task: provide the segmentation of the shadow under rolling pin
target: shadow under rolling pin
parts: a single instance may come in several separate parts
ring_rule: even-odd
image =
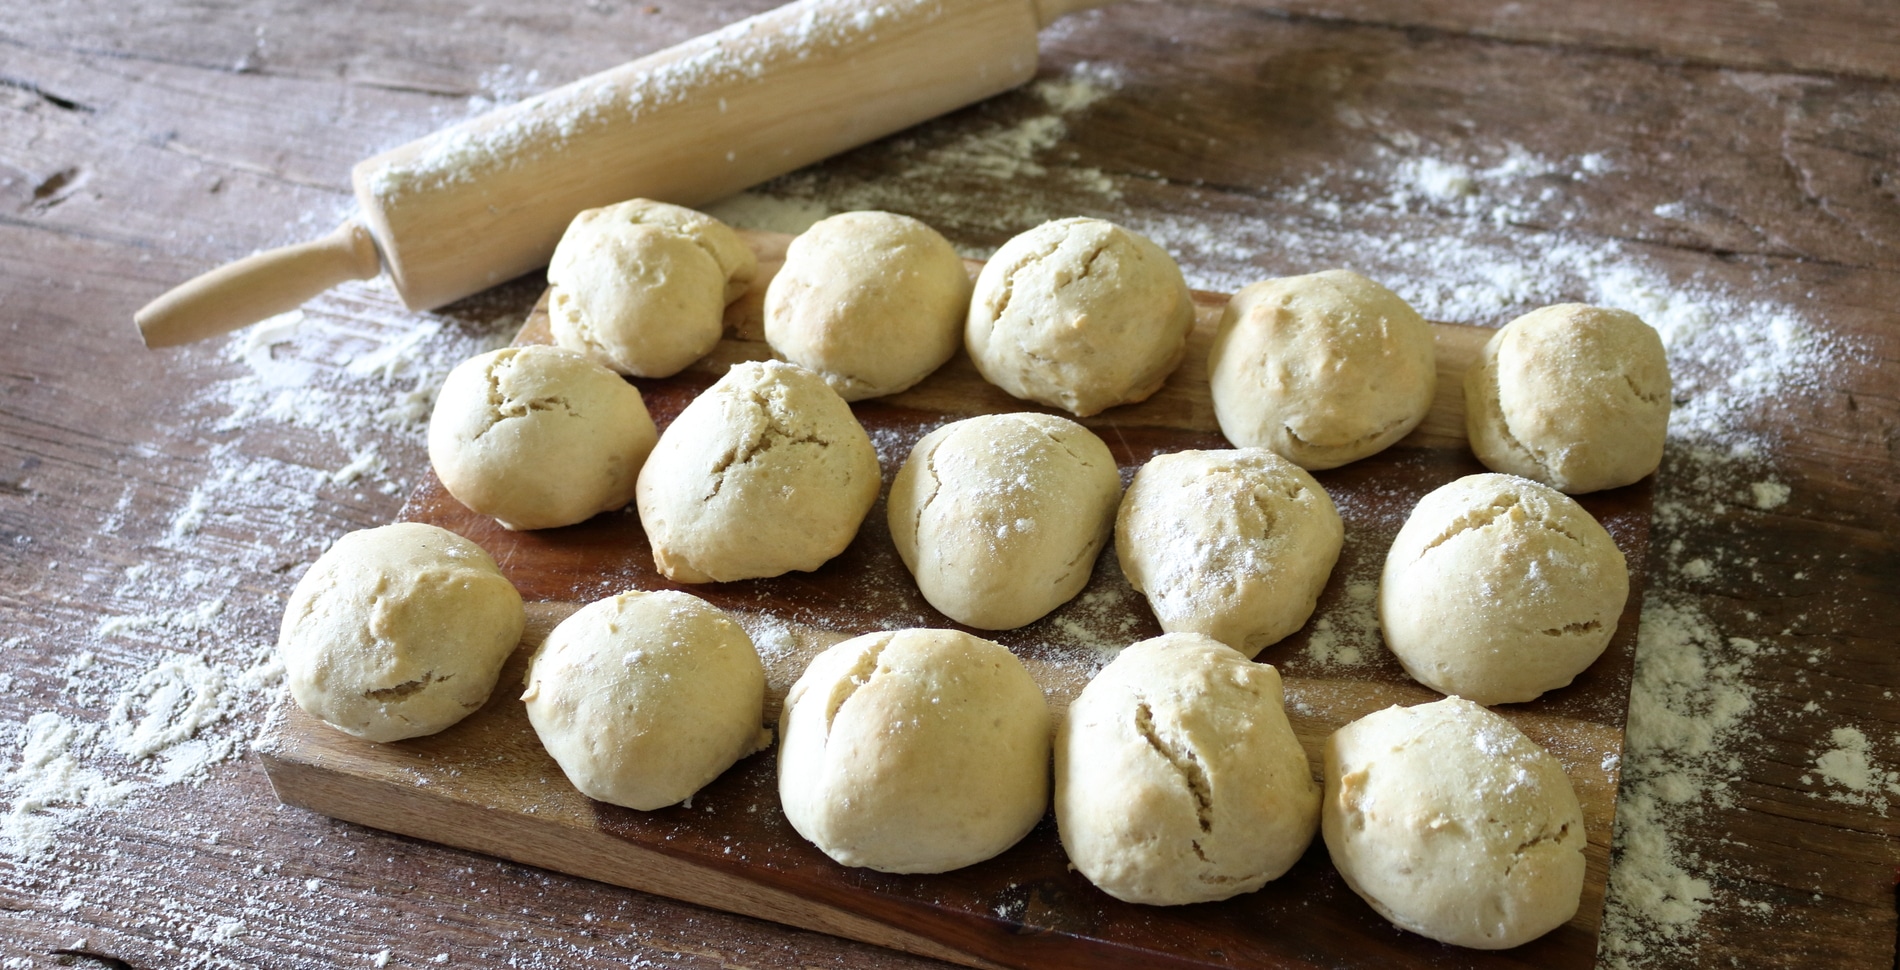
[[[323,239],[255,254],[184,283],[139,310],[134,319],[147,347],[171,346],[218,335],[290,310],[339,283],[387,273],[406,306],[419,311],[441,306],[544,265],[575,213],[639,196],[697,206],[1020,85],[1036,73],[1038,30],[1058,18],[1111,0],[800,0],[361,161],[351,174],[360,213]]]

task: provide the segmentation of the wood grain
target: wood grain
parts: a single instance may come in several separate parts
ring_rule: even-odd
[[[880,499],[849,548],[817,571],[764,580],[682,586],[659,575],[631,508],[562,529],[514,533],[465,508],[431,479],[405,505],[404,518],[449,528],[482,544],[539,614],[490,703],[455,729],[415,742],[376,746],[344,737],[285,702],[261,749],[275,788],[284,801],[354,821],[596,879],[976,966],[1044,967],[1252,965],[1298,967],[1371,960],[1393,966],[1590,966],[1597,950],[1649,528],[1650,482],[1582,497],[1631,563],[1633,589],[1610,650],[1571,686],[1503,712],[1562,761],[1585,809],[1588,873],[1582,906],[1568,926],[1504,955],[1462,951],[1394,930],[1344,886],[1317,840],[1295,869],[1260,892],[1218,904],[1165,908],[1125,905],[1097,891],[1069,867],[1048,818],[1024,842],[990,862],[934,877],[901,877],[844,869],[798,837],[779,812],[771,754],[749,757],[682,807],[645,813],[592,802],[575,793],[539,746],[513,689],[550,622],[591,600],[627,589],[683,589],[739,616],[765,643],[768,723],[775,723],[785,693],[817,652],[858,632],[911,627],[962,627],[936,612],[918,593],[891,542]],[[1341,510],[1349,538],[1312,623],[1259,656],[1282,670],[1293,729],[1315,765],[1324,739],[1343,724],[1386,706],[1434,701],[1381,649],[1350,665],[1326,662],[1305,647],[1319,623],[1343,623],[1413,504],[1432,488],[1483,469],[1466,451],[1463,433],[1462,377],[1488,330],[1436,324],[1440,393],[1427,423],[1388,451],[1316,476]],[[1060,712],[1115,649],[1161,632],[1145,603],[1122,579],[1111,549],[1103,553],[1084,592],[1043,619],[1015,631],[971,631],[1010,646]],[[1090,418],[1128,478],[1154,454],[1191,448],[1223,448],[1206,387],[1206,353],[1226,298],[1202,293],[1186,361],[1153,398]],[[1026,405],[983,381],[962,353],[909,392],[852,406],[878,446],[887,484],[918,438],[940,424],[970,415],[1024,410]],[[788,236],[743,231],[761,264],[750,291],[727,310],[728,336],[709,358],[673,379],[636,381],[661,430],[732,361],[771,356],[761,338],[763,292],[782,263]],[[516,343],[548,341],[545,294]]]

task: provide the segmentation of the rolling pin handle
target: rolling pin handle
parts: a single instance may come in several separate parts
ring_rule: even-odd
[[[373,278],[381,271],[380,257],[372,233],[352,218],[328,235],[313,241],[261,252],[218,268],[178,286],[139,310],[134,319],[145,346],[153,348],[178,345],[226,333],[293,309],[326,290],[344,281]]]
[[[1047,27],[1058,19],[1069,14],[1106,5],[1115,0],[1033,0],[1039,27]]]

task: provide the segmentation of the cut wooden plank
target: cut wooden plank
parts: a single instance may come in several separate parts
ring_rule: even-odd
[[[260,752],[280,799],[333,816],[621,885],[975,966],[1220,966],[1224,965],[1589,966],[1596,956],[1648,534],[1649,483],[1582,497],[1630,559],[1633,592],[1608,652],[1570,687],[1500,711],[1558,756],[1578,791],[1589,836],[1584,903],[1571,923],[1518,950],[1485,953],[1441,945],[1391,927],[1344,886],[1317,840],[1293,870],[1258,893],[1220,903],[1162,909],[1119,903],[1069,869],[1049,818],[1016,847],[981,865],[934,876],[896,876],[839,867],[797,836],[779,812],[770,753],[747,758],[685,805],[645,814],[593,802],[575,792],[537,742],[516,695],[528,655],[553,624],[582,603],[629,588],[684,588],[736,614],[752,633],[768,668],[767,720],[774,723],[786,689],[818,650],[860,631],[917,626],[955,626],[921,599],[890,542],[880,500],[851,547],[818,571],[765,580],[681,587],[656,573],[636,516],[630,509],[563,529],[515,534],[464,508],[432,481],[413,495],[402,517],[447,527],[484,545],[533,606],[534,622],[489,704],[461,724],[436,736],[381,746],[342,736],[286,702]],[[1482,469],[1464,449],[1460,377],[1488,331],[1437,324],[1440,390],[1430,418],[1408,439],[1378,456],[1317,475],[1347,520],[1347,543],[1312,623],[1258,657],[1282,670],[1294,729],[1311,757],[1332,730],[1375,709],[1436,699],[1369,639],[1370,598],[1386,547],[1416,500],[1441,484]],[[1106,551],[1084,593],[1044,619],[1018,630],[983,633],[1015,650],[1059,709],[1119,647],[1161,631]],[[1204,375],[1206,349],[1225,298],[1197,293],[1199,315],[1187,362],[1151,400],[1089,419],[1128,476],[1155,453],[1226,446],[1215,426]],[[911,392],[853,406],[878,447],[887,481],[919,437],[949,419],[1026,407],[980,379],[961,355]],[[762,262],[760,281],[728,314],[729,336],[711,359],[672,379],[637,382],[662,428],[732,361],[767,356],[758,315],[763,286],[781,262],[787,236],[747,233]],[[545,313],[537,310],[519,339],[545,341]]]

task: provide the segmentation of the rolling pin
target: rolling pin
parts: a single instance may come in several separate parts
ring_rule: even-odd
[[[799,0],[657,53],[495,111],[363,161],[351,173],[359,212],[322,239],[251,255],[180,285],[138,311],[134,320],[147,347],[177,345],[228,332],[293,308],[341,282],[387,274],[407,308],[430,310],[545,265],[571,219],[580,211],[640,196],[697,206],[1019,85],[1036,73],[1038,30],[1062,16],[1109,0]]]

